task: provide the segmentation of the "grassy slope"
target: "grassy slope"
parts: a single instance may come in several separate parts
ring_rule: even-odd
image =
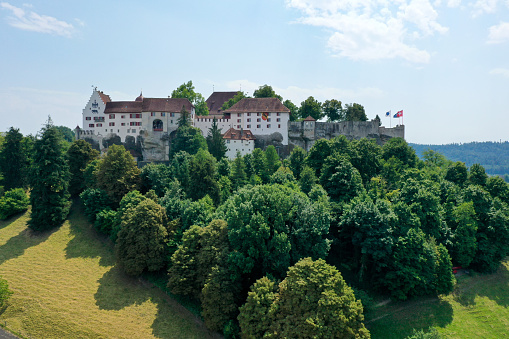
[[[404,338],[412,333],[412,328],[420,329],[435,326],[446,338],[505,338],[509,336],[509,261],[505,261],[496,274],[486,275],[462,276],[458,277],[458,283],[454,292],[448,295],[437,298],[425,298],[399,303],[391,303],[377,308],[370,314],[366,324],[370,330],[373,338]]]
[[[110,245],[97,236],[86,221],[78,206],[73,208],[68,220],[57,230],[43,234],[34,234],[26,228],[29,213],[4,221],[0,221],[0,275],[9,282],[10,289],[14,291],[6,309],[0,315],[0,323],[25,337],[40,338],[204,338],[217,336],[206,330],[200,320],[152,285],[139,279],[126,276],[115,266],[113,253]]]

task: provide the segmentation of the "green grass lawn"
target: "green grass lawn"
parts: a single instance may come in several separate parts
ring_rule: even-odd
[[[27,227],[28,213],[0,222],[0,275],[8,281],[10,289],[14,292],[4,310],[0,310],[0,324],[12,331],[28,338],[211,338],[219,336],[207,330],[199,319],[156,287],[142,279],[126,276],[115,265],[112,247],[108,241],[98,236],[83,215],[79,206],[73,206],[68,219],[59,229],[41,234],[34,234]]]
[[[369,314],[366,320],[366,325],[371,332],[373,338],[404,338],[412,333],[412,329],[426,329],[432,325],[447,338],[509,338],[509,260],[506,260],[495,274],[485,275],[474,274],[470,275],[464,275],[457,277],[457,285],[454,292],[446,296],[421,298],[405,302],[392,302],[376,308]]]

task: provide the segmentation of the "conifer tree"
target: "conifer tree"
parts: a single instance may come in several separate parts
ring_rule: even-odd
[[[42,231],[53,228],[60,225],[64,221],[68,214],[70,206],[70,196],[68,190],[70,176],[68,164],[64,153],[63,140],[61,135],[52,123],[50,117],[42,130],[42,137],[35,142],[35,152],[34,157],[30,199],[32,207],[31,218],[29,222],[29,227],[37,231]]]
[[[91,161],[99,155],[98,151],[93,149],[89,143],[83,140],[75,140],[71,145],[67,151],[67,157],[69,162],[69,166],[71,177],[69,187],[69,191],[71,195],[77,195],[81,193],[85,188],[85,182],[84,171],[89,162]]]
[[[28,156],[23,146],[23,136],[18,129],[11,127],[6,134],[4,143],[0,153],[0,169],[3,175],[3,184],[6,191],[15,188],[21,188],[26,186],[27,182],[26,174],[27,175]]]
[[[209,129],[208,134],[206,139],[209,151],[218,161],[225,156],[227,149],[226,145],[220,130],[217,125],[217,119],[214,117],[211,128]]]

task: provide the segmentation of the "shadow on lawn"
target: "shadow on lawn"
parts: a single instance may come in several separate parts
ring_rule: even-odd
[[[4,245],[0,246],[0,265],[6,261],[20,256],[24,254],[27,249],[31,247],[36,246],[47,240],[51,234],[53,234],[59,228],[43,232],[35,232],[27,227],[15,236],[11,237]],[[20,216],[8,220],[9,224],[15,222]]]
[[[427,331],[428,327],[444,327],[452,322],[453,318],[453,306],[448,302],[438,298],[423,297],[413,299],[409,301],[395,303],[388,307],[382,307],[365,322],[366,326],[371,332],[373,338],[405,338],[412,335],[414,329]]]
[[[505,265],[501,264],[496,273],[488,274],[480,274],[469,278],[460,286],[454,291],[454,300],[464,306],[471,306],[476,304],[475,299],[477,296],[482,297],[486,297],[491,300],[495,301],[499,305],[505,307],[509,307],[509,293],[507,293],[509,286],[509,271]]]
[[[92,225],[88,221],[83,212],[83,209],[81,203],[78,199],[74,199],[68,219],[70,226],[70,234],[72,238],[68,243],[65,250],[67,259],[80,257],[83,258],[100,258],[99,264],[102,266],[111,266],[115,264],[113,245],[109,239],[98,234]]]
[[[15,222],[20,218],[26,214],[24,213],[30,213],[28,212],[23,212],[11,216],[8,218],[4,220],[0,220],[0,229],[2,229],[10,225]]]

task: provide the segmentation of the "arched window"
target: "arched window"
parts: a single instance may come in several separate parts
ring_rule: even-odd
[[[161,120],[157,119],[153,121],[153,131],[162,131],[163,129],[163,122]]]

